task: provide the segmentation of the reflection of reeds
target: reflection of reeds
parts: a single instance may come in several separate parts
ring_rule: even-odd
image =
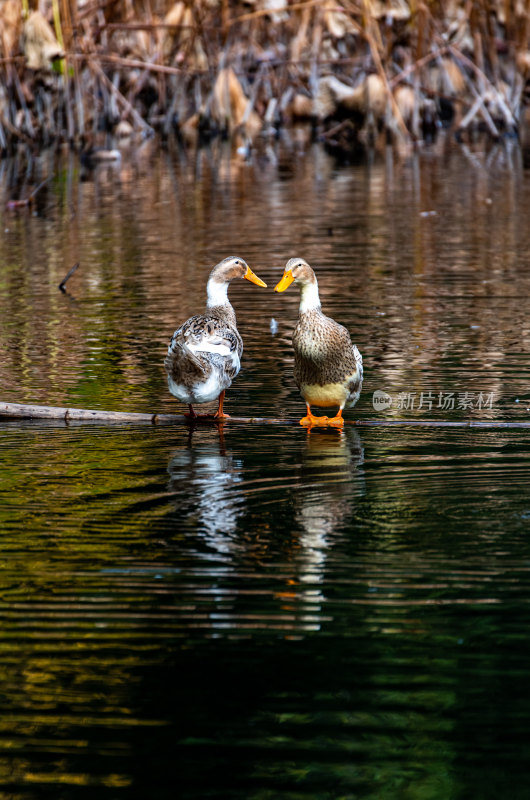
[[[109,133],[125,118],[135,129],[182,133],[185,139],[241,132],[248,140],[299,117],[314,119],[330,144],[346,132],[363,146],[376,140],[380,132],[406,140],[420,139],[450,117],[461,132],[484,125],[493,137],[516,128],[525,100],[524,89],[530,74],[530,11],[526,5],[478,0],[472,4],[457,0],[448,3],[414,4],[399,0],[344,0],[340,7],[330,0],[305,0],[289,3],[254,0],[243,5],[227,0],[200,0],[191,4],[179,0],[168,8],[167,1],[156,0],[132,11],[131,4],[91,4],[78,7],[77,0],[53,0],[51,21],[28,9],[27,0],[0,0],[2,9],[0,24],[0,147],[5,150],[18,141],[47,142],[54,139],[84,144],[88,131]],[[19,38],[20,19],[24,18],[24,37]],[[53,73],[53,61],[61,66]]]

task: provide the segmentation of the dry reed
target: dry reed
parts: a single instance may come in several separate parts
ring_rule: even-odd
[[[516,131],[525,115],[526,90],[530,75],[530,3],[499,0],[408,2],[399,0],[306,0],[291,2],[287,0],[208,0],[140,3],[133,0],[52,0],[49,20],[24,0],[0,0],[0,151],[7,154],[20,142],[36,147],[66,141],[81,149],[108,145],[108,136],[126,121],[133,133],[177,135],[189,143],[216,135],[243,136],[246,141],[273,134],[282,125],[309,118],[328,145],[346,149],[369,146],[382,138],[411,142],[434,136],[440,126],[451,123],[461,136],[484,128],[492,138]]]

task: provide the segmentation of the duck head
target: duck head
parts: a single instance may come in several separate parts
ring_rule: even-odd
[[[266,283],[259,278],[250,268],[243,258],[236,256],[231,256],[226,258],[215,266],[212,270],[209,277],[207,285],[208,307],[222,305],[227,302],[227,291],[229,283],[236,278],[244,278],[261,287],[266,287]]]
[[[274,289],[277,292],[284,292],[293,282],[300,286],[301,292],[300,313],[320,308],[320,303],[318,291],[318,283],[314,271],[304,259],[297,257],[289,260],[285,267],[283,276]]]
[[[314,271],[304,259],[296,257],[289,259],[285,267],[283,276],[279,282],[275,287],[274,291],[281,292],[285,291],[293,282],[297,283],[303,286],[311,284],[316,284],[316,277]]]
[[[235,278],[244,278],[262,287],[266,287],[266,285],[250,268],[243,258],[236,256],[231,256],[226,258],[214,267],[209,276],[209,280],[221,284],[228,283]]]

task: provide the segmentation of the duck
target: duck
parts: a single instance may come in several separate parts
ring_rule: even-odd
[[[194,315],[187,320],[173,333],[164,363],[170,393],[189,406],[188,418],[195,419],[200,416],[221,420],[229,418],[223,408],[225,393],[240,370],[243,343],[236,324],[235,312],[228,298],[228,286],[234,278],[243,278],[261,287],[266,287],[266,283],[253,272],[244,259],[238,256],[230,256],[221,261],[211,270],[206,287],[207,301],[204,313]],[[212,402],[218,399],[218,410],[212,415],[198,415],[192,405]]]
[[[293,333],[294,363],[294,377],[306,405],[307,414],[299,421],[302,426],[311,427],[315,425],[340,427],[344,426],[343,409],[353,407],[360,397],[363,377],[362,357],[346,328],[322,312],[316,275],[310,265],[303,258],[291,258],[286,264],[282,278],[275,287],[275,292],[284,292],[293,282],[300,287],[299,319]],[[316,416],[311,412],[311,406],[328,408],[338,406],[339,410],[334,417]]]

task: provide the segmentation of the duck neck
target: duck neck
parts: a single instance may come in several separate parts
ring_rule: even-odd
[[[218,306],[229,305],[228,294],[227,296],[228,282],[220,282],[213,280],[209,280],[207,284],[207,308],[217,307]]]
[[[316,279],[315,281],[310,283],[306,283],[301,286],[300,306],[299,307],[300,314],[315,310],[320,310],[321,306],[319,297],[318,286]]]
[[[207,309],[210,314],[214,313],[214,316],[229,317],[235,316],[227,294],[229,283],[209,280],[207,284]]]

